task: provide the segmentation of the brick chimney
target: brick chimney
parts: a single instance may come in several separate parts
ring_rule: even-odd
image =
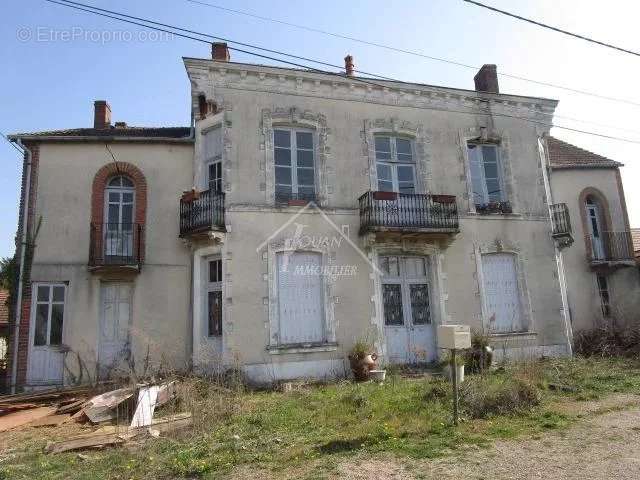
[[[230,56],[229,49],[226,42],[213,42],[212,45],[212,59],[216,61],[227,62],[230,60]]]
[[[351,55],[347,55],[344,59],[345,65],[345,72],[347,76],[353,76],[354,72],[354,67],[353,58]]]
[[[111,127],[111,110],[109,104],[104,100],[96,100],[94,103],[94,129],[106,129]]]
[[[484,64],[477,73],[474,78],[475,86],[475,90],[480,92],[495,93],[499,93],[499,88],[497,74],[497,68],[495,64]]]

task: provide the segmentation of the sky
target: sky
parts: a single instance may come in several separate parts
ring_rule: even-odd
[[[0,132],[9,133],[92,126],[94,99],[106,99],[111,104],[113,121],[125,121],[131,125],[161,126],[190,125],[190,89],[181,56],[209,58],[209,45],[191,40],[153,33],[145,29],[38,0],[5,0],[0,8],[0,57],[3,63],[0,78]],[[619,52],[530,25],[457,0],[350,1],[297,1],[201,0],[208,3],[324,30],[475,66],[494,62],[502,72],[640,103],[637,85],[640,74],[640,57]],[[84,3],[223,37],[341,65],[346,54],[353,54],[357,69],[407,81],[471,89],[476,71],[236,14],[184,0],[85,0]],[[640,15],[640,1],[610,0],[605,4],[595,0],[485,0],[490,5],[635,51],[640,51],[637,20]],[[639,106],[609,101],[501,76],[500,92],[559,99],[556,124],[640,141]],[[552,135],[625,164],[622,175],[632,227],[640,227],[640,145],[553,128]],[[22,161],[18,152],[0,137],[0,257],[13,255]],[[232,61],[274,63],[233,51]]]

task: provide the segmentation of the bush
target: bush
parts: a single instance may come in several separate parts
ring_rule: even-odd
[[[451,395],[452,388],[449,382],[441,378],[437,378],[429,382],[426,386],[426,390],[423,397],[426,402],[430,402],[445,399]]]
[[[460,398],[463,411],[473,418],[485,418],[495,415],[504,415],[527,412],[532,408],[540,404],[542,395],[534,383],[525,378],[490,375],[483,377],[471,377],[461,385]]]
[[[640,326],[636,325],[626,327],[612,325],[599,327],[578,332],[574,336],[574,349],[577,354],[587,357],[595,356],[602,357],[640,357]]]
[[[464,356],[466,369],[468,373],[481,373],[489,369],[492,363],[493,357],[493,350],[490,345],[489,336],[478,331],[473,331],[471,341],[471,349],[466,350]]]

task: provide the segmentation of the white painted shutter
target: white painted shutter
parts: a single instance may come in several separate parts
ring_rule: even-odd
[[[516,332],[524,330],[517,275],[515,255],[507,253],[497,253],[482,255],[482,270],[484,285],[484,297],[491,331],[497,333]]]
[[[321,254],[308,252],[278,253],[277,269],[278,280],[279,336],[281,344],[292,344],[320,342],[324,341],[324,320],[321,267]]]

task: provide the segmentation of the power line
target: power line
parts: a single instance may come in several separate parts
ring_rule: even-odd
[[[567,31],[562,29],[515,14],[490,6],[474,0],[461,0],[463,1],[501,14],[551,30],[560,33],[609,48],[622,52],[638,56],[640,56],[640,53],[635,51],[620,47],[585,36]]]
[[[553,127],[570,131],[587,134],[604,138],[640,144],[640,141],[592,132],[535,120],[528,118],[513,115],[497,113],[485,113],[470,111],[465,111],[450,109],[440,109],[433,107],[407,106],[412,108],[438,110],[471,115],[490,116],[503,117],[517,119],[549,127]],[[210,42],[203,39],[142,23],[137,22],[130,20],[92,10],[98,8],[76,2],[72,2],[74,5],[67,4],[68,0],[56,1],[58,0],[44,0],[48,2],[109,18],[119,21],[173,34],[177,36],[209,44]],[[359,77],[347,77],[343,74],[321,70],[301,64],[234,47],[228,47],[232,50],[290,65],[327,75],[337,76],[344,79],[345,77],[352,81],[372,85],[379,87],[402,92],[402,90],[378,83]],[[170,28],[186,31],[184,29],[164,24]],[[159,23],[137,17],[144,22],[153,23]],[[118,12],[109,11],[115,15],[126,16]],[[88,8],[83,8],[75,5],[81,5]],[[207,34],[201,34],[206,36],[213,37]]]
[[[366,45],[423,58],[477,71],[481,67],[440,57],[428,55],[424,53],[383,44],[350,36],[311,27],[255,14],[245,11],[229,8],[199,0],[185,0],[188,2],[236,14],[258,19],[264,21],[275,23],[299,29],[347,40]],[[599,98],[604,100],[627,104],[640,107],[640,102],[636,102],[631,100],[615,97],[557,84],[528,78],[520,75],[503,72],[498,72],[499,76],[525,82],[566,91],[577,94]]]

